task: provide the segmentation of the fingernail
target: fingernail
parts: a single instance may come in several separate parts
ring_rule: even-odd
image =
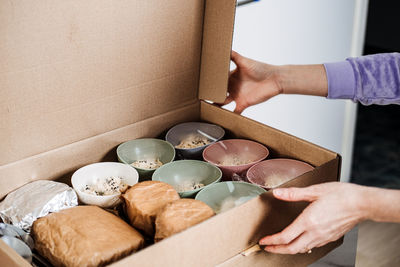
[[[259,245],[263,245],[263,246],[268,244],[268,239],[269,238],[265,237],[260,240],[259,241]]]
[[[274,189],[273,192],[274,195],[277,196],[282,196],[283,194],[283,190],[279,189]]]
[[[264,249],[265,251],[270,252],[270,246],[265,246]]]

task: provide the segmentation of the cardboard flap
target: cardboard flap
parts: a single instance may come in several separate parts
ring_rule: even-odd
[[[48,151],[150,118],[197,102],[204,13],[204,1],[195,0],[141,1],[78,0],[70,1],[22,0],[18,1],[0,1],[0,146],[0,166]]]
[[[207,0],[205,7],[205,17],[203,29],[203,37],[199,87],[199,98],[205,100],[210,100],[217,103],[223,103],[226,97],[230,67],[230,55],[232,46],[233,30],[236,4],[236,0]]]

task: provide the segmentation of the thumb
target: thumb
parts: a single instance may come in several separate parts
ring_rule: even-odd
[[[217,105],[222,106],[226,105],[232,102],[233,101],[235,100],[231,97],[233,96],[228,95],[224,102],[220,103],[216,103]]]
[[[275,198],[286,201],[306,201],[310,202],[314,201],[319,198],[320,194],[312,188],[310,187],[301,188],[297,188],[293,187],[294,188],[281,188],[273,189],[273,194]]]
[[[238,68],[244,64],[245,57],[242,56],[238,53],[232,50],[231,53],[231,60],[235,63]]]
[[[236,106],[234,112],[235,113],[240,114],[245,110],[243,109],[247,108],[246,106],[242,105],[241,105],[236,102]]]

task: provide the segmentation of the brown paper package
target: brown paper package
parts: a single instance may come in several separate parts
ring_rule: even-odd
[[[171,185],[157,181],[145,181],[135,185],[126,191],[126,192],[123,196],[126,206],[126,212],[132,226],[143,231],[149,236],[153,236],[155,231],[154,226],[156,216],[160,209],[170,202],[180,199],[179,195]]]
[[[216,214],[214,212],[210,207],[204,203],[200,201],[192,199],[181,199],[167,204],[157,216],[155,224],[156,229],[155,238],[155,242],[161,241],[163,239],[173,235],[184,230],[209,218]]]
[[[116,216],[96,206],[78,206],[54,213],[39,219],[33,225],[32,231],[35,242],[35,246],[39,253],[45,257],[55,266],[96,266],[103,265],[117,260],[143,247],[144,240],[140,233]]]

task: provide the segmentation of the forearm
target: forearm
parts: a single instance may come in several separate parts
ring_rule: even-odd
[[[387,53],[385,54],[378,54],[365,56],[354,58],[349,58],[345,61],[333,63],[328,63],[324,64],[326,70],[328,83],[328,98],[335,99],[350,99],[356,102],[359,102],[365,105],[376,104],[384,105],[389,104],[400,104],[400,53]]]
[[[278,83],[281,89],[281,93],[286,94],[300,94],[307,95],[322,96],[326,97],[328,93],[328,84],[325,70],[323,65],[322,64],[318,65],[289,65],[277,66],[277,75]]]
[[[371,187],[363,187],[362,198],[360,199],[361,203],[361,209],[364,209],[365,213],[365,219],[380,222],[395,222],[400,223],[400,190],[386,189],[377,188]]]

